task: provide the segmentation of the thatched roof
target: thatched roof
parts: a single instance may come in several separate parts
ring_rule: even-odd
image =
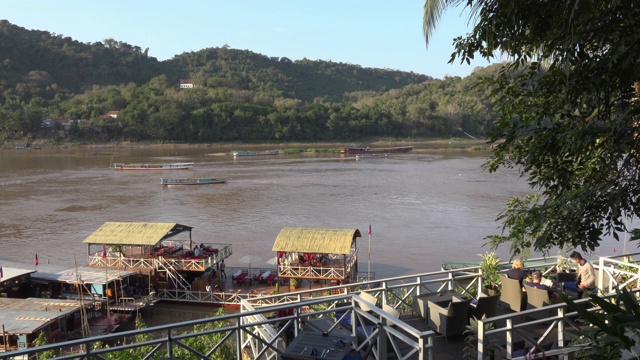
[[[352,241],[361,235],[358,229],[335,229],[313,228],[300,228],[288,227],[282,229],[276,239],[272,250],[275,251],[332,254],[349,254]]]
[[[156,223],[134,222],[106,222],[82,242],[90,244],[121,245],[154,245],[164,239],[175,235],[184,231],[189,231],[193,228],[175,223]]]

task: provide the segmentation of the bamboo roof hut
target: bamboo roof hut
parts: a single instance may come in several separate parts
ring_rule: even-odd
[[[191,233],[192,227],[187,226],[175,223],[160,223],[138,222],[106,222],[89,236],[83,242],[89,245],[93,244],[106,245],[126,245],[153,246],[164,240],[186,231],[189,231],[189,238],[191,241]]]
[[[190,290],[192,277],[205,273],[215,265],[232,254],[232,246],[228,244],[194,244],[192,237],[192,227],[175,223],[127,222],[106,222],[83,241],[88,246],[89,266],[104,268],[113,268],[129,270],[136,270],[155,277],[160,289],[169,288],[173,289]],[[179,235],[188,233],[188,238]],[[91,249],[97,245],[98,249]]]
[[[192,227],[175,223],[127,222],[106,222],[84,240],[88,247],[89,262],[90,266],[107,267],[121,267],[154,268],[150,259],[159,254],[166,257],[191,249],[193,242],[191,234]],[[175,239],[177,235],[188,232],[188,239]],[[122,259],[129,259],[128,263]]]
[[[357,277],[357,248],[356,239],[362,235],[358,229],[337,229],[294,227],[286,227],[281,230],[274,243],[272,250],[277,252],[278,266],[278,276],[284,278],[326,280],[345,282],[350,282]]]

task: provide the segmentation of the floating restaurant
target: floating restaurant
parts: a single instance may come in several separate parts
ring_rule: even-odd
[[[226,258],[232,255],[232,246],[228,244],[195,244],[191,235],[192,227],[175,223],[121,222],[106,222],[83,241],[88,246],[89,266],[93,267],[113,269],[123,269],[129,271],[136,271],[150,277],[150,282],[160,291],[170,289],[175,292],[190,291],[196,278],[208,274],[213,285],[219,280],[219,276],[213,276],[214,266],[218,265]]]
[[[286,227],[281,230],[274,243],[272,250],[277,252],[278,277],[282,279],[303,279],[329,281],[334,285],[351,283],[357,281],[358,265],[357,259],[358,252],[356,239],[361,237],[359,229],[341,229],[307,228]]]

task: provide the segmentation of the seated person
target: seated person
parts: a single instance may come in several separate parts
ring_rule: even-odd
[[[585,290],[596,291],[596,279],[595,270],[591,264],[587,260],[583,258],[579,252],[574,251],[570,256],[573,261],[578,264],[578,274],[575,281],[568,281],[563,283],[566,289],[576,292],[579,298],[581,298]]]
[[[518,258],[513,261],[512,268],[508,270],[506,274],[508,278],[517,280],[520,282],[520,286],[523,287],[523,283],[525,279],[528,279],[528,275],[526,271],[524,269],[524,265],[521,259]]]
[[[532,281],[530,282],[525,282],[525,284],[534,288],[545,290],[547,290],[550,299],[555,299],[559,298],[559,296],[553,289],[546,285],[541,283],[542,277],[541,272],[539,271],[535,271],[532,275]]]
[[[197,245],[194,250],[194,255],[197,257],[201,256],[202,254],[201,250]]]

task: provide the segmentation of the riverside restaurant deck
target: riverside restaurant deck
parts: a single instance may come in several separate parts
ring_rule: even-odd
[[[496,304],[495,312],[478,321],[478,332],[465,342],[465,334],[442,334],[447,331],[440,326],[446,319],[430,317],[439,301],[426,301],[427,307],[421,306],[426,298],[441,299],[456,297],[483,300],[473,289],[483,288],[478,267],[462,267],[454,269],[366,282],[269,295],[261,294],[239,298],[240,312],[222,316],[49,345],[39,348],[0,354],[0,360],[19,355],[32,355],[43,350],[74,351],[73,355],[61,358],[94,358],[115,352],[134,351],[138,354],[176,359],[197,357],[205,359],[220,358],[251,359],[303,359],[318,358],[322,355],[347,359],[464,359],[465,348],[471,358],[484,359],[571,358],[572,354],[588,344],[572,344],[573,331],[584,326],[579,314],[563,303],[513,311],[503,300]],[[632,260],[632,255],[592,258],[598,277],[597,288],[602,298],[613,299],[617,287],[638,283],[640,266]],[[525,265],[529,271],[538,270],[551,275],[560,259],[552,258],[528,260]],[[330,341],[310,348],[297,338],[311,339],[325,334]],[[575,302],[593,312],[601,310],[588,299],[580,299]],[[124,344],[105,348],[93,346],[98,341],[103,343]],[[636,298],[639,289],[631,288]]]

